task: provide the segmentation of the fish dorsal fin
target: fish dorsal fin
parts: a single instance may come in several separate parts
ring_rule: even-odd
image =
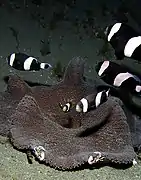
[[[72,58],[72,61],[71,59],[65,71],[64,78],[63,77],[63,82],[67,84],[81,84],[83,81],[84,68],[85,60],[83,58],[79,57],[74,57],[76,58]]]
[[[31,89],[25,81],[17,75],[10,75],[8,79],[7,86],[7,90],[14,98],[18,99],[23,97],[26,93],[31,92]]]

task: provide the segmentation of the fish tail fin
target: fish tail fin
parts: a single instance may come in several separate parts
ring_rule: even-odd
[[[40,68],[43,69],[47,69],[52,68],[51,64],[47,63],[40,63]]]

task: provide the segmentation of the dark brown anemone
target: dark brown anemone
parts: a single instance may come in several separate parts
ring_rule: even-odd
[[[132,164],[136,158],[136,154],[133,149],[130,131],[127,123],[127,119],[123,110],[120,105],[119,100],[116,101],[111,97],[96,109],[85,114],[76,112],[75,106],[81,98],[89,94],[98,92],[97,91],[96,87],[85,82],[83,77],[84,71],[84,65],[85,61],[78,57],[71,60],[66,69],[63,80],[59,83],[50,87],[44,86],[39,86],[31,87],[17,76],[11,76],[8,81],[8,87],[5,93],[9,95],[8,99],[1,101],[10,105],[9,112],[6,116],[6,122],[4,126],[8,125],[9,136],[12,144],[18,149],[29,153],[30,152],[34,155],[36,159],[50,166],[61,169],[74,169],[83,165],[95,165],[100,162],[100,163],[111,162],[115,164]],[[63,112],[58,103],[65,104],[71,101],[73,105],[69,112]],[[6,112],[4,107],[4,113]],[[10,100],[10,102],[6,100]]]

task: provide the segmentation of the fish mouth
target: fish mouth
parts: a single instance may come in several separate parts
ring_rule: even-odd
[[[102,74],[100,77],[101,79],[105,78],[106,74]]]

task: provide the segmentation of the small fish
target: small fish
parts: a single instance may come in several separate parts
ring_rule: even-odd
[[[91,94],[83,98],[78,102],[76,106],[76,110],[77,112],[81,112],[85,113],[89,111],[90,109],[94,109],[96,108],[101,104],[107,101],[109,94],[110,89],[106,90],[100,91],[97,93]]]
[[[103,161],[104,160],[104,156],[102,156],[102,153],[98,151],[94,152],[94,154],[97,155],[93,157],[92,155],[90,156],[89,156],[88,160],[88,164],[92,165],[93,164],[98,162],[99,161]]]
[[[60,108],[64,111],[62,112],[69,112],[72,106],[72,102],[68,102],[64,105],[63,106],[60,102],[59,104]]]
[[[127,24],[125,23],[118,22],[116,23],[111,25],[106,28],[105,33],[107,40],[112,46],[113,47],[115,51],[115,55],[117,59],[121,60],[125,57],[131,58],[136,60],[141,61],[141,33],[137,32],[137,31]]]
[[[44,161],[45,157],[45,153],[46,151],[44,147],[42,146],[38,146],[34,147],[34,149],[32,151],[36,157],[39,161]]]
[[[41,69],[48,69],[52,67],[50,64],[46,63],[42,63],[40,62],[35,58],[23,53],[14,53],[10,55],[9,55],[7,59],[8,65],[9,65],[14,68],[21,71],[39,71]]]
[[[103,62],[99,62],[96,66],[96,71],[102,80],[104,80],[106,83],[119,88],[125,88],[131,92],[140,93],[141,91],[141,81],[139,77],[127,71],[129,70],[123,65],[120,65],[114,62],[106,61],[101,61]]]

